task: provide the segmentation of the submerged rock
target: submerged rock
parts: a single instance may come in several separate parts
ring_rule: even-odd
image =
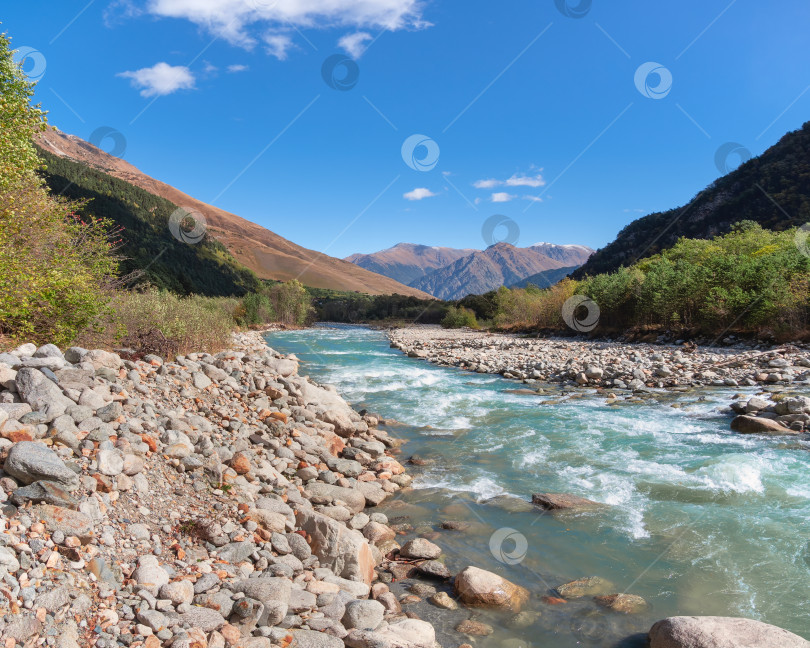
[[[532,495],[532,503],[546,510],[582,510],[593,509],[604,505],[575,495],[560,493],[536,493]]]
[[[494,573],[483,570],[470,565],[456,576],[454,584],[454,589],[460,601],[469,607],[486,607],[508,609],[516,613],[520,611],[523,605],[528,599],[530,595],[528,590]]]

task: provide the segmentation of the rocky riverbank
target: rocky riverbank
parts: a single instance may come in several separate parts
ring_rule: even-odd
[[[578,581],[559,586],[558,599],[514,585],[496,574],[469,566],[454,576],[445,565],[443,549],[400,521],[390,521],[374,508],[409,486],[410,478],[397,460],[399,441],[384,430],[385,422],[375,414],[354,411],[335,391],[298,374],[298,359],[269,350],[259,334],[235,334],[232,349],[215,355],[193,354],[168,360],[153,356],[127,359],[106,351],[24,345],[0,357],[0,636],[5,648],[45,645],[61,648],[131,646],[186,648],[436,648],[437,630],[405,607],[425,597],[439,613],[494,607],[517,622],[532,621],[521,610],[531,598],[557,605],[569,597],[595,594],[612,613],[634,613],[626,605],[640,603],[612,591],[579,593]],[[670,620],[651,634],[653,648],[684,645],[717,648],[710,638],[727,620]],[[756,633],[770,642],[759,646],[807,646],[806,642],[777,628],[756,624],[734,629],[741,642]],[[455,626],[458,642],[483,640],[489,627],[468,614]],[[407,582],[408,594],[394,594]]]
[[[704,387],[761,387],[769,390],[798,389],[810,385],[810,348],[806,345],[792,345],[767,349],[752,349],[743,345],[727,348],[640,344],[548,338],[542,339],[467,330],[449,330],[434,326],[413,326],[389,331],[390,344],[410,357],[423,359],[438,365],[454,367],[473,372],[497,374],[531,385],[553,384],[570,387],[597,388],[615,400],[622,393],[637,394],[656,389],[685,390]],[[810,399],[776,393],[747,400],[736,399],[731,408],[739,416],[732,428],[742,433],[797,434],[810,428]]]

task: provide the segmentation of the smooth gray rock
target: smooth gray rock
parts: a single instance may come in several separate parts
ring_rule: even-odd
[[[654,624],[649,633],[649,648],[810,648],[810,642],[781,628],[750,619],[721,617],[695,617],[682,616],[668,618]]]
[[[16,444],[10,450],[4,465],[4,471],[24,484],[30,484],[37,481],[48,481],[53,482],[68,490],[72,490],[78,487],[79,481],[77,474],[70,470],[54,452],[43,445],[33,442],[24,441]]]
[[[346,607],[346,611],[342,619],[342,623],[346,629],[368,629],[372,630],[378,627],[382,623],[385,610],[384,606],[376,600],[357,600],[349,603]]]
[[[36,368],[24,367],[18,371],[15,381],[20,398],[34,410],[43,412],[52,420],[65,413],[66,409],[74,404],[61,390],[56,384]]]

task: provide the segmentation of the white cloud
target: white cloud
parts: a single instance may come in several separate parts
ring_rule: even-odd
[[[249,66],[240,64],[235,64],[227,66],[227,71],[230,73],[235,73],[247,71]]]
[[[503,203],[508,202],[516,198],[517,196],[510,194],[506,192],[497,192],[491,194],[491,201],[494,203]]]
[[[411,201],[417,201],[438,195],[426,188],[416,188],[411,191],[404,194],[403,195],[404,198]]]
[[[391,31],[402,29],[424,28],[431,25],[422,18],[423,0],[147,0],[147,11],[161,17],[186,19],[232,43],[248,47],[255,45],[256,39],[251,33],[251,28],[270,28],[276,31],[283,29],[345,27],[359,29],[387,29]]]
[[[488,179],[484,180],[480,180],[473,183],[473,186],[480,189],[488,189],[493,188],[501,184],[500,181],[493,179]]]
[[[518,187],[525,186],[534,188],[543,186],[547,183],[539,172],[531,175],[517,173],[504,180],[500,180],[492,178],[479,180],[473,183],[473,186],[480,189],[491,189],[499,186],[514,187]]]
[[[283,34],[268,34],[264,36],[264,40],[267,46],[267,52],[279,60],[286,60],[288,55],[288,51],[293,45],[291,37]]]
[[[348,34],[339,39],[338,44],[344,50],[354,59],[358,59],[362,56],[366,49],[365,43],[373,38],[368,32],[357,32],[356,33]]]
[[[541,174],[539,173],[533,176],[529,176],[522,174],[515,174],[505,181],[504,185],[513,187],[522,186],[537,187],[544,186],[546,183]]]
[[[214,65],[207,61],[204,61],[204,66],[203,70],[205,74],[212,74],[218,71],[218,67]]]
[[[528,195],[524,195],[522,199],[527,200],[533,202],[543,202],[543,200],[540,196]]]
[[[131,79],[132,86],[141,89],[140,94],[145,97],[167,95],[183,89],[194,89],[195,78],[186,66],[172,66],[164,62],[160,62],[150,68],[143,68],[138,70],[119,73],[118,76]]]

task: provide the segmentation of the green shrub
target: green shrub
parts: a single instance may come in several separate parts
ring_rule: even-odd
[[[442,320],[440,325],[444,328],[461,328],[466,327],[475,329],[479,328],[475,315],[473,311],[463,307],[459,307],[451,306]]]
[[[30,138],[44,127],[44,113],[29,104],[34,88],[13,60],[9,40],[5,35],[0,35],[0,336],[39,343],[50,342],[60,345],[69,344],[79,331],[98,318],[107,309],[118,266],[115,250],[118,243],[118,233],[104,219],[82,218],[75,213],[82,205],[49,196],[35,172],[40,165]]]

